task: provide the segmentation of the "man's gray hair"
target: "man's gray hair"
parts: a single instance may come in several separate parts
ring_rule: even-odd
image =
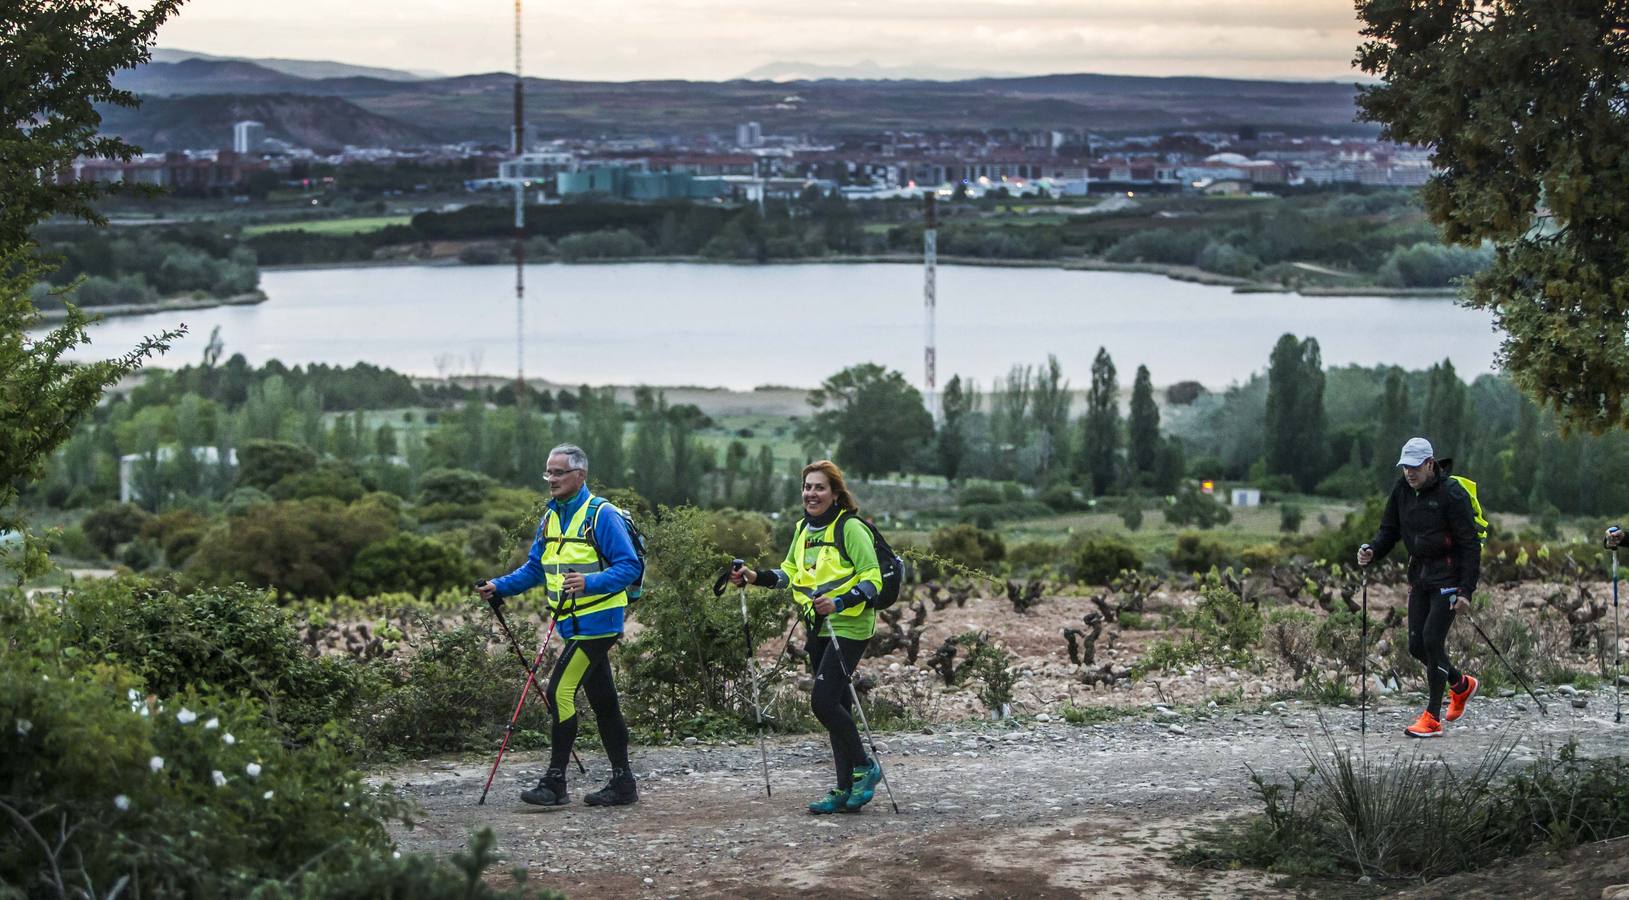
[[[565,456],[570,467],[576,469],[580,469],[586,472],[588,468],[588,458],[586,454],[581,448],[574,444],[567,443],[559,445],[550,450],[548,456],[561,455]]]

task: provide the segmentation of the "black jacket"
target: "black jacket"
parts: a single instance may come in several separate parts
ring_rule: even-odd
[[[1400,476],[1388,499],[1377,533],[1370,543],[1377,559],[1382,558],[1400,541],[1409,553],[1408,579],[1411,585],[1435,588],[1456,587],[1462,596],[1468,598],[1478,586],[1481,546],[1468,493],[1459,483],[1450,479],[1452,460],[1437,460],[1437,475],[1417,492]]]

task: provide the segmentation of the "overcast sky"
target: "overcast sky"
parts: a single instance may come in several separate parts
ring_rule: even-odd
[[[1352,0],[816,0],[604,0],[566,3],[526,0],[524,65],[527,75],[585,80],[682,79],[717,80],[737,77],[765,63],[792,61],[828,65],[926,66],[1021,74],[1077,72],[1339,80],[1354,79],[1351,61],[1358,38]],[[223,55],[315,59],[455,74],[511,70],[513,63],[513,5],[488,0],[190,0],[160,33],[158,46]]]

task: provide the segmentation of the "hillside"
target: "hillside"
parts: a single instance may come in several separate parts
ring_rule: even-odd
[[[956,81],[876,80],[581,82],[527,78],[528,116],[548,138],[599,135],[692,135],[723,132],[748,119],[760,121],[767,132],[828,135],[885,130],[936,130],[1010,128],[1068,128],[1113,133],[1254,126],[1300,133],[1373,133],[1373,127],[1353,122],[1355,87],[1344,84],[1072,74]],[[216,123],[232,115],[223,108],[246,103],[240,95],[281,94],[285,115],[306,121],[316,143],[346,143],[330,131],[349,127],[342,107],[322,106],[318,98],[341,98],[440,142],[506,139],[513,79],[501,73],[407,81],[371,77],[303,78],[247,61],[190,59],[178,62],[149,64],[120,75],[118,85],[149,97],[193,97],[194,103],[160,110],[166,131],[180,133],[187,115]],[[146,121],[154,110],[115,118],[115,131],[129,137],[159,129]]]
[[[102,108],[103,131],[123,137],[151,153],[185,149],[230,147],[234,123],[246,119],[264,122],[268,136],[315,149],[340,149],[347,145],[405,147],[435,142],[432,134],[398,120],[381,116],[340,98],[274,94],[234,94],[169,98],[149,97],[140,109]]]

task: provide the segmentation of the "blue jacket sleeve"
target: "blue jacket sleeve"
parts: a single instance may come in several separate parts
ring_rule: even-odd
[[[608,503],[597,511],[594,526],[594,538],[597,549],[606,562],[606,568],[601,572],[584,575],[584,592],[590,595],[612,594],[627,588],[642,574],[642,566],[622,516],[613,511],[608,511]]]
[[[543,522],[540,523],[526,562],[509,574],[492,580],[499,596],[513,596],[524,592],[544,582],[544,573],[540,562],[543,549]]]

